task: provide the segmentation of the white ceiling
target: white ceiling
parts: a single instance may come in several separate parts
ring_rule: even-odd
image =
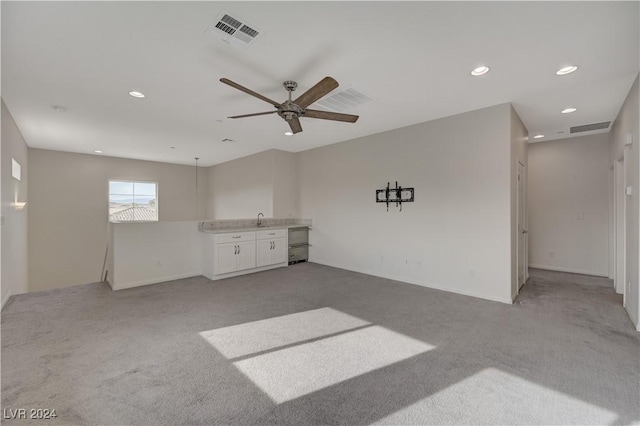
[[[87,153],[102,149],[105,155],[193,165],[196,155],[204,167],[272,148],[296,152],[505,102],[512,102],[532,135],[543,132],[546,140],[567,136],[569,127],[614,119],[639,69],[639,2],[264,2],[2,2],[2,96],[30,147]],[[301,118],[304,132],[291,137],[283,136],[288,124],[275,115],[233,120],[226,116],[272,110],[270,105],[217,81],[223,76],[279,101],[287,97],[281,83],[291,78],[299,83],[298,95],[328,74],[345,87],[352,87],[375,100],[343,112],[361,115],[356,124]],[[205,33],[221,10],[241,18],[263,32],[249,47],[235,47]],[[554,71],[567,64],[578,64],[579,71],[559,78]],[[470,77],[470,70],[479,65],[488,65],[492,70],[482,77]],[[147,97],[141,100],[128,96],[129,90],[141,90]],[[574,114],[559,114],[568,105],[579,108]],[[65,106],[66,112],[55,112],[53,105]]]

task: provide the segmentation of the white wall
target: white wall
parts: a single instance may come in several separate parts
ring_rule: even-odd
[[[531,267],[602,276],[608,276],[609,188],[609,146],[607,133],[552,141],[533,143],[529,148],[528,211],[529,219],[529,258]]]
[[[310,259],[315,262],[503,302],[510,303],[512,274],[511,195],[512,181],[511,158],[511,105],[503,104],[479,110],[298,153],[300,216],[313,218]],[[385,204],[375,203],[375,190],[384,188],[389,180],[394,186],[396,179],[401,186],[415,187],[415,202],[405,204],[401,213],[393,204],[386,213]]]
[[[158,197],[159,221],[183,221],[196,219],[195,167],[162,163],[35,149],[29,149],[29,177],[30,185],[29,214],[29,291],[35,291],[100,281],[107,243],[108,199],[108,179],[152,181],[158,182]],[[199,169],[200,216],[204,219],[205,199],[207,191],[206,169]]]
[[[208,219],[228,219],[251,218],[256,217],[260,211],[267,217],[273,217],[273,154],[271,150],[216,165],[208,168],[208,184],[209,190],[207,200],[208,206],[207,213]]]
[[[640,304],[639,273],[640,256],[639,245],[640,229],[639,225],[640,211],[640,176],[639,172],[640,160],[640,77],[637,77],[617,117],[610,133],[610,164],[614,164],[624,153],[624,145],[628,134],[631,133],[633,142],[625,156],[625,165],[626,173],[625,180],[627,186],[632,186],[632,195],[626,197],[627,205],[626,211],[627,221],[626,244],[626,278],[630,285],[627,289],[626,300],[626,310],[640,332],[640,315],[639,308]]]
[[[117,223],[111,224],[111,238],[113,242],[113,257],[110,261],[109,276],[108,280],[114,290],[184,278],[202,274],[203,248],[203,234],[198,231],[197,222],[156,222],[152,223]]]
[[[263,152],[209,167],[208,172],[208,187],[207,216],[211,219],[228,219],[255,218],[260,211],[267,217],[281,218],[296,217],[298,212],[297,198],[296,159],[296,154],[277,150],[269,150]]]
[[[298,184],[297,154],[278,150],[273,150],[274,159],[273,170],[273,218],[292,218],[299,217]]]
[[[28,159],[28,148],[10,113],[2,100],[1,105],[1,162],[2,198],[1,213],[3,220],[1,239],[1,284],[1,293],[3,306],[11,294],[17,294],[27,292],[28,285],[28,212],[31,207],[31,201],[28,197],[28,186],[30,165]],[[12,177],[12,158],[20,163],[22,174],[20,182]],[[28,203],[22,210],[16,209],[15,201]]]
[[[518,265],[520,261],[518,258],[518,240],[519,236],[518,223],[518,163],[524,165],[526,171],[528,159],[528,132],[526,128],[515,110],[511,107],[510,111],[511,123],[511,164],[511,230],[511,290],[512,300],[518,292]],[[527,178],[525,171],[525,182]]]

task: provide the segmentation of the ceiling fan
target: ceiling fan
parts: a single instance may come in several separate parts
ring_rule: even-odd
[[[220,78],[221,82],[271,104],[277,110],[227,117],[233,119],[264,115],[276,113],[288,123],[293,133],[298,133],[303,131],[300,123],[299,118],[304,117],[347,122],[354,123],[358,120],[359,116],[311,109],[306,108],[339,86],[338,82],[331,77],[327,76],[292,102],[292,92],[296,90],[298,84],[294,81],[287,81],[283,82],[283,86],[288,92],[288,100],[279,103],[234,82],[226,78]]]

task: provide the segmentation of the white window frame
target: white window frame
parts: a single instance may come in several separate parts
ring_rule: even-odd
[[[133,183],[154,184],[155,186],[155,196],[156,216],[156,220],[111,220],[111,213],[108,211],[109,222],[120,223],[148,223],[155,222],[159,221],[159,199],[158,201],[159,186],[158,182],[154,181],[137,180],[125,179],[109,179],[107,183],[107,199],[108,207],[111,203],[111,197],[110,186],[111,182]],[[135,191],[132,196],[135,201]],[[126,194],[112,194],[115,195],[128,195]]]

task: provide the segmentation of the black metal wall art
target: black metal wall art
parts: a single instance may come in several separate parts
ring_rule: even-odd
[[[414,188],[404,188],[398,185],[396,180],[395,188],[391,188],[388,181],[386,189],[380,189],[376,190],[376,203],[385,203],[388,211],[389,207],[389,203],[395,203],[397,208],[398,206],[402,212],[402,202],[414,202]]]

